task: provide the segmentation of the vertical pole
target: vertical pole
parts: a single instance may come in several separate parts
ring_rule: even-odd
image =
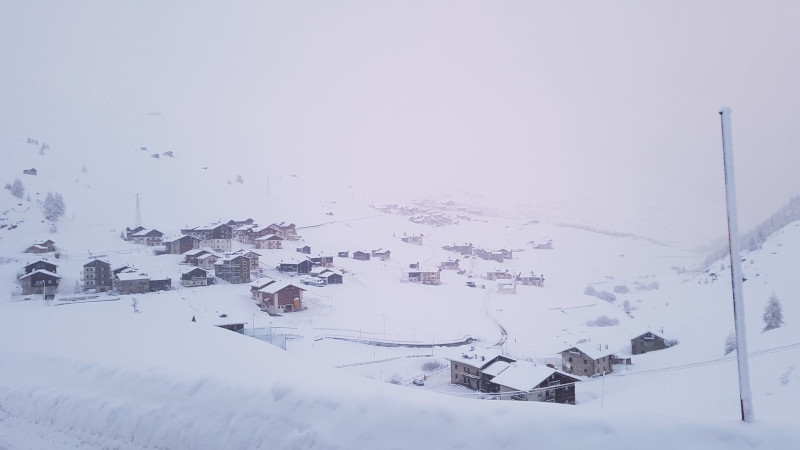
[[[740,399],[741,417],[742,421],[750,423],[754,420],[750,383],[744,307],[742,288],[742,278],[740,249],[735,192],[735,185],[731,133],[730,108],[724,107],[720,110],[721,120],[726,192],[729,243],[732,286],[737,353]]]

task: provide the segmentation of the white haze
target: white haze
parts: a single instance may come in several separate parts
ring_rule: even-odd
[[[187,167],[211,166],[230,177],[243,173],[257,201],[281,184],[276,178],[296,173],[311,199],[328,189],[343,190],[366,201],[390,201],[402,194],[469,192],[481,195],[485,203],[512,206],[521,214],[615,229],[695,245],[725,233],[724,191],[718,109],[725,104],[733,109],[733,136],[742,227],[751,226],[800,192],[794,178],[800,162],[793,126],[798,120],[796,80],[800,79],[796,50],[800,45],[800,9],[795,2],[638,2],[549,4],[544,2],[370,2],[366,1],[308,2],[32,2],[3,3],[0,19],[0,152],[32,136],[56,144],[60,151],[113,156],[141,146],[160,152],[172,149]]]

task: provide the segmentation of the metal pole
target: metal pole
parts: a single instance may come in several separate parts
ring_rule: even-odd
[[[735,185],[731,133],[730,108],[724,107],[720,110],[721,120],[726,192],[729,243],[733,299],[739,382],[741,417],[742,421],[750,423],[754,421],[753,409],[750,384],[748,356],[742,283],[741,261],[735,192]]]

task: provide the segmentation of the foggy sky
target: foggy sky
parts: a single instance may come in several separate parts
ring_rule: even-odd
[[[629,231],[650,234],[637,224],[658,222],[694,244],[726,232],[719,107],[731,106],[740,218],[743,228],[754,225],[800,192],[797,126],[800,32],[800,5],[792,1],[759,2],[574,2],[476,1],[380,2],[346,0],[290,2],[0,2],[0,106],[7,142],[9,130],[58,135],[61,142],[107,152],[110,138],[132,143],[145,134],[184,155],[221,164],[275,167],[320,183],[331,178],[391,198],[390,192],[445,192],[465,188],[509,204],[545,202],[612,218]]]

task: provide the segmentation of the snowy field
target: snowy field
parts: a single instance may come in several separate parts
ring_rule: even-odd
[[[800,251],[800,224],[794,223],[775,234],[760,250],[745,255],[745,289],[756,424],[740,424],[735,354],[724,355],[723,343],[733,324],[726,262],[719,262],[708,272],[679,273],[678,268],[693,269],[703,256],[650,241],[495,216],[480,216],[446,227],[417,226],[403,217],[353,205],[329,204],[335,217],[298,208],[301,245],[311,245],[314,254],[385,248],[393,252],[389,261],[335,258],[335,265],[346,272],[343,285],[305,288],[306,310],[275,317],[262,313],[251,299],[247,284],[184,288],[177,283],[182,266],[180,255],[154,255],[151,249],[122,241],[118,235],[128,222],[107,217],[83,221],[80,211],[92,210],[73,190],[64,192],[76,212],[58,223],[58,231],[51,234],[35,202],[3,195],[4,223],[18,223],[16,229],[2,229],[2,291],[14,292],[17,270],[37,257],[20,251],[32,242],[52,238],[62,251],[56,262],[62,281],[56,300],[5,296],[0,303],[0,447],[11,448],[442,448],[529,448],[531,441],[554,448],[623,443],[625,448],[793,448],[800,443],[796,403],[800,396],[800,346],[794,318],[799,316],[791,267]],[[680,343],[666,350],[633,357],[631,366],[618,365],[606,377],[586,378],[578,385],[576,406],[496,401],[449,382],[448,358],[457,359],[472,347],[542,364],[560,359],[558,353],[580,341],[607,347],[623,357],[630,357],[630,338],[647,330],[661,332]],[[95,256],[173,279],[173,291],[130,296],[103,302],[68,302],[84,264]],[[514,258],[501,263],[462,257],[463,274],[443,271],[441,286],[424,286],[403,281],[403,270],[413,263],[427,268],[459,256],[440,247],[465,241],[482,247],[515,249]],[[494,269],[545,274],[544,287],[518,286],[516,295],[498,292],[495,282],[479,278]],[[761,312],[773,291],[783,300],[786,325],[761,334]],[[263,273],[279,279],[276,263],[299,255],[290,243],[284,250],[260,250]],[[266,218],[241,210],[262,222],[294,218],[291,201]],[[589,285],[597,291],[618,292],[613,303],[583,293]],[[245,322],[245,335],[214,327],[223,322]],[[163,231],[175,235],[182,224],[165,213]],[[400,242],[402,234],[424,234],[422,247]],[[553,250],[534,250],[527,242],[553,239]],[[46,182],[28,177],[28,190],[46,192]],[[589,326],[601,315],[619,321],[617,326]],[[468,346],[442,346],[468,337],[478,340]],[[414,344],[410,347],[371,345],[380,342]],[[411,379],[426,376],[426,386],[413,386]],[[486,289],[466,287],[468,279],[484,285]],[[137,298],[139,313],[133,313],[132,298]]]

